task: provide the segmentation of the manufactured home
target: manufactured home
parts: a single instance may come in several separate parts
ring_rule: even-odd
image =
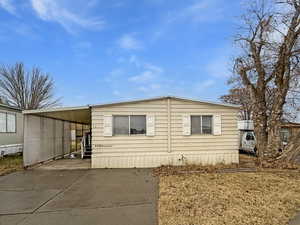
[[[3,104],[0,104],[0,156],[12,154],[20,152],[22,152],[23,146],[23,115],[21,109],[17,108],[16,107]]]
[[[168,96],[155,98],[95,105],[24,111],[24,162],[26,166],[70,153],[70,124],[75,122],[89,127],[88,132],[91,137],[91,168],[113,168],[156,167],[162,165],[174,165],[195,164],[238,163],[239,134],[237,126],[238,106],[176,97]]]

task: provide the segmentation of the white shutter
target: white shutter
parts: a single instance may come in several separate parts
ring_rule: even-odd
[[[149,136],[155,136],[155,116],[153,115],[147,115],[146,118],[146,135]]]
[[[190,115],[182,115],[182,121],[183,135],[185,135],[186,136],[191,135],[191,119]]]
[[[112,115],[104,115],[103,120],[104,118],[103,125],[103,136],[112,136],[112,125],[113,127],[112,121],[113,119]]]
[[[213,121],[213,131],[214,135],[221,135],[222,133],[222,126],[221,115],[219,114],[215,115],[214,114]]]

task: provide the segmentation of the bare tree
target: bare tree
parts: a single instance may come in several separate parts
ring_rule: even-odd
[[[253,104],[249,90],[239,83],[235,81],[232,83],[230,80],[229,85],[234,85],[234,88],[229,89],[229,93],[224,95],[220,96],[220,100],[225,103],[240,105],[241,107],[239,118],[242,120],[252,120],[252,110]],[[287,97],[284,107],[283,111],[282,122],[294,122],[296,119],[299,112],[300,98],[300,92],[290,88]],[[267,88],[266,92],[267,112],[267,116],[272,109],[273,103],[273,98],[275,97],[273,89]]]
[[[59,105],[59,99],[54,99],[54,83],[48,74],[43,73],[39,68],[33,68],[29,71],[26,71],[23,63],[17,63],[12,66],[0,66],[0,92],[3,97],[7,100],[8,104],[18,107],[22,109],[36,109],[55,106]]]
[[[251,3],[243,17],[243,24],[235,39],[236,43],[240,49],[240,53],[235,59],[234,71],[245,87],[249,90],[253,107],[252,108],[255,131],[257,138],[257,147],[260,160],[264,157],[275,158],[278,154],[278,150],[281,144],[280,137],[280,123],[283,117],[284,110],[292,85],[295,90],[299,90],[298,82],[299,76],[300,49],[299,45],[300,25],[300,0],[252,0]]]
[[[250,120],[253,118],[251,117],[252,111],[252,103],[250,98],[250,94],[248,89],[241,87],[243,88],[234,88],[230,89],[228,94],[220,96],[220,100],[225,103],[240,105],[241,106],[240,115],[240,119],[243,120]]]

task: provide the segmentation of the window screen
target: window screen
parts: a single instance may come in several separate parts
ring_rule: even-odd
[[[0,132],[6,132],[6,113],[0,113]]]
[[[201,116],[191,116],[191,133],[194,134],[201,134]]]
[[[114,116],[113,119],[113,134],[116,135],[128,135],[129,133],[129,117],[127,116]]]
[[[138,115],[140,116],[130,116],[130,134],[145,134],[146,132],[146,116],[140,115],[142,116]]]
[[[191,116],[191,133],[194,134],[212,134],[212,116],[208,115],[206,116]]]
[[[146,116],[144,115],[134,115],[132,116],[113,116],[113,134],[116,135],[129,135],[142,134],[146,134]]]
[[[212,116],[202,116],[202,133],[205,134],[212,134]]]
[[[14,114],[9,114],[8,112],[7,117],[7,132],[16,132],[16,115]]]

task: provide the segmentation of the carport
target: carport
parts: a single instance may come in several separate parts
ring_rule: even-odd
[[[23,149],[24,166],[26,167],[54,159],[63,158],[71,154],[73,152],[80,151],[80,143],[85,132],[90,132],[91,128],[91,111],[89,106],[82,106],[80,107],[66,107],[46,109],[28,110],[23,111],[24,117],[24,151]]]

